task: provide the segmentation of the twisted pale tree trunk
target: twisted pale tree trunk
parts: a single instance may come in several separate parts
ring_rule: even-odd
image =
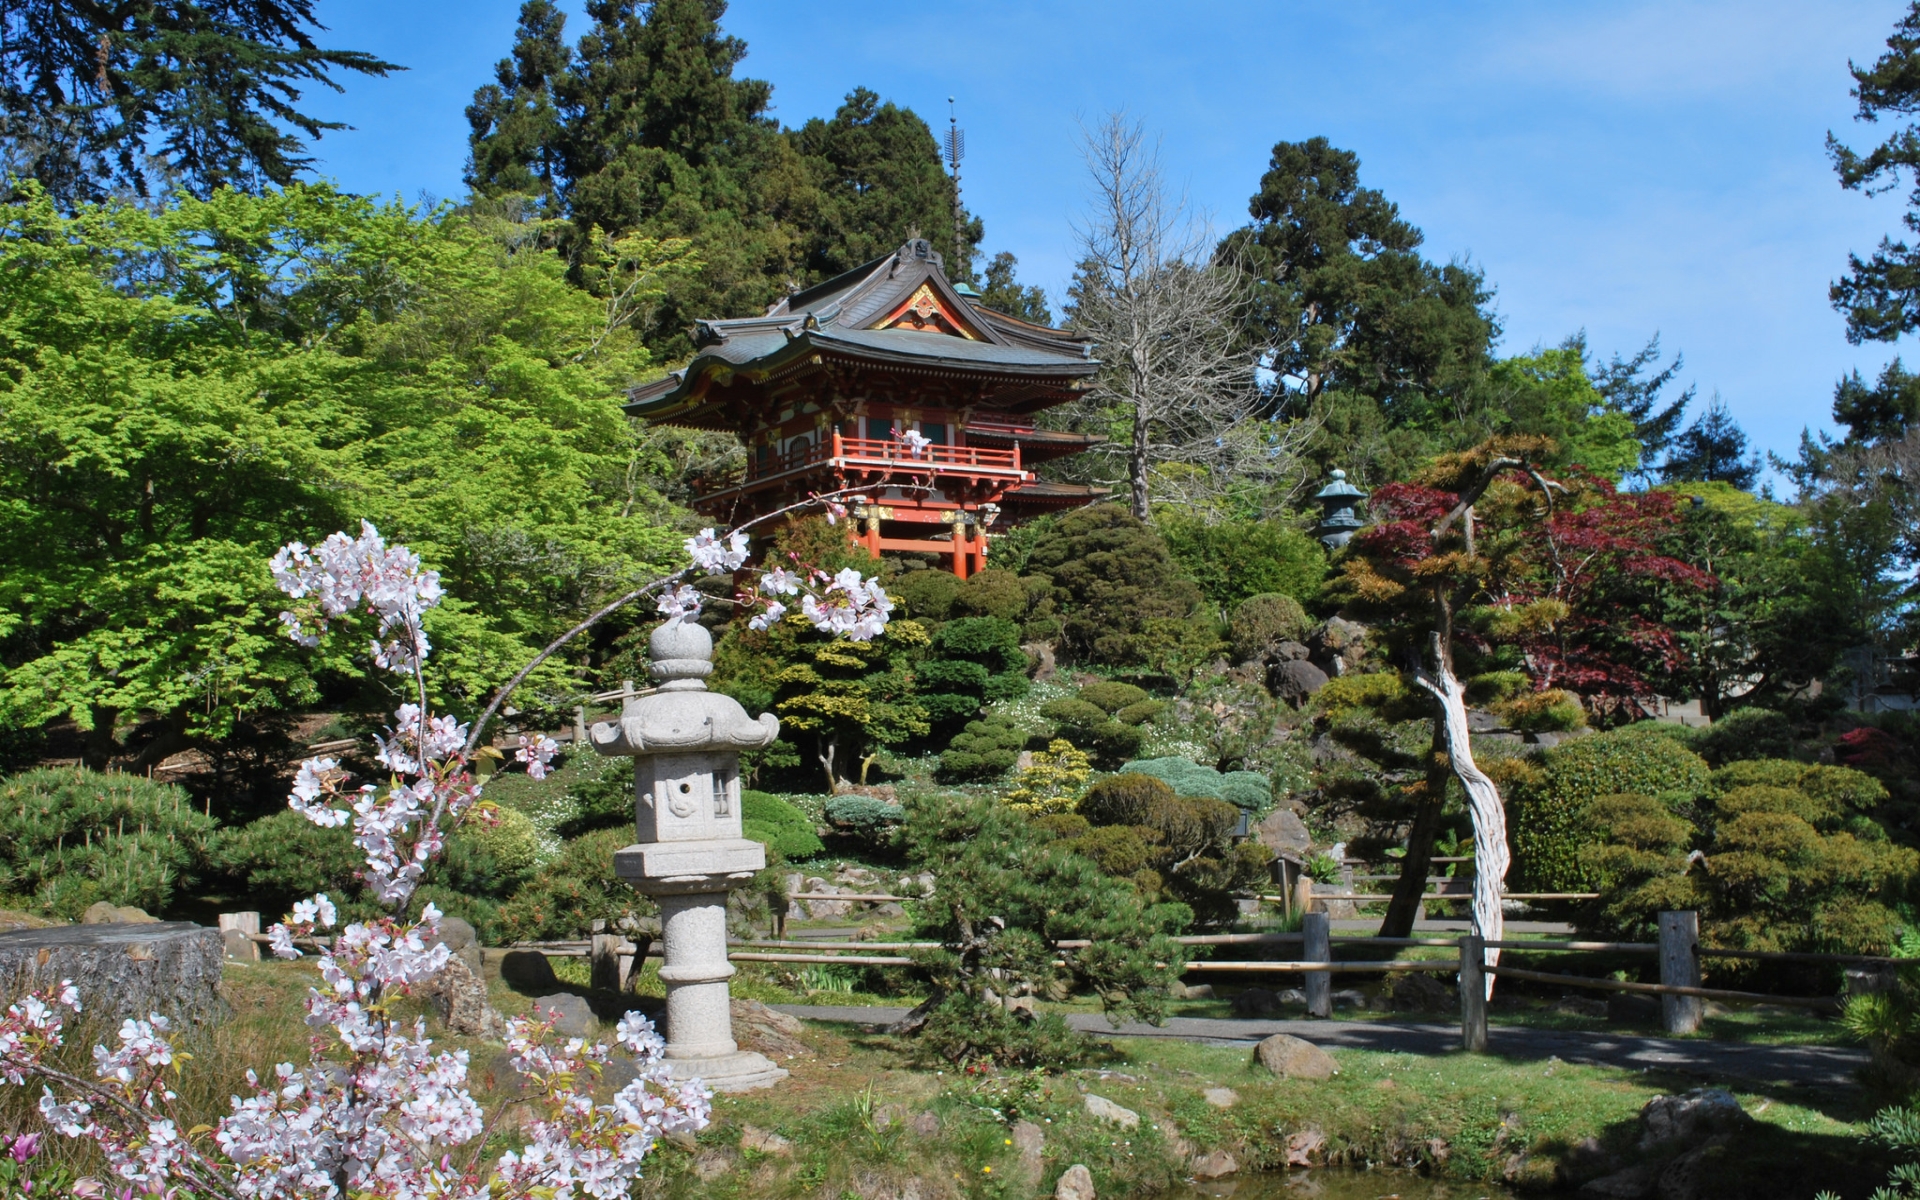
[[[1472,899],[1473,934],[1489,942],[1500,940],[1503,928],[1502,889],[1510,863],[1504,809],[1497,785],[1476,765],[1471,750],[1464,689],[1452,670],[1442,634],[1433,634],[1432,667],[1415,670],[1416,683],[1435,696],[1441,707],[1445,746],[1453,771],[1465,789],[1474,832],[1475,872]],[[1485,953],[1485,966],[1498,965],[1499,950],[1490,948]],[[1489,999],[1493,992],[1494,976],[1485,976]]]

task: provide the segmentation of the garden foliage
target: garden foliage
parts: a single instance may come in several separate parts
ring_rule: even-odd
[[[78,919],[87,906],[100,901],[161,913],[181,894],[190,892],[206,873],[219,845],[214,821],[195,809],[182,789],[136,776],[100,774],[77,768],[51,768],[26,772],[0,781],[0,893],[31,898],[33,906],[69,919]]]

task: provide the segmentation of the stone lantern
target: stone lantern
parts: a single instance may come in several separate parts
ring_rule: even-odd
[[[651,673],[659,685],[653,692],[626,699],[619,722],[595,724],[590,741],[601,755],[634,757],[637,843],[614,854],[615,873],[638,891],[655,898],[661,911],[664,964],[660,973],[667,990],[666,1057],[677,1079],[698,1078],[716,1091],[738,1091],[772,1085],[788,1073],[761,1055],[740,1049],[731,1037],[729,978],[735,973],[727,958],[727,892],[746,884],[767,864],[763,844],[743,837],[738,762],[740,750],[767,746],[779,734],[779,720],[770,714],[753,720],[733,698],[708,691],[703,681],[712,670],[712,636],[692,622],[668,621],[650,636]]]
[[[1312,498],[1322,507],[1322,517],[1313,532],[1329,550],[1345,546],[1355,530],[1363,528],[1365,524],[1354,511],[1358,503],[1365,500],[1368,494],[1347,482],[1344,470],[1334,469],[1329,484]]]

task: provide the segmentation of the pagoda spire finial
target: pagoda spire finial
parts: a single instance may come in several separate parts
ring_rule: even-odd
[[[954,97],[949,96],[950,127],[945,137],[944,146],[946,164],[951,172],[953,187],[953,226],[954,232],[953,257],[964,269],[963,278],[971,275],[971,255],[965,252],[965,221],[961,198],[960,165],[965,153],[964,131],[958,128]]]

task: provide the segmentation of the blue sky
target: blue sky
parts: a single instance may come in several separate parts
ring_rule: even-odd
[[[1717,390],[1761,447],[1790,452],[1802,427],[1827,423],[1833,382],[1856,365],[1869,374],[1907,345],[1850,347],[1825,292],[1848,255],[1897,230],[1904,194],[1867,198],[1838,188],[1823,152],[1826,131],[1863,145],[1885,131],[1853,123],[1846,61],[1871,61],[1907,5],[1892,1],[1621,3],[1146,3],[1130,0],[868,7],[735,0],[724,26],[749,44],[745,73],[773,82],[776,115],[791,125],[832,111],[849,89],[862,84],[944,126],[951,94],[969,141],[962,182],[969,206],[986,220],[986,250],[1013,250],[1025,277],[1059,295],[1071,264],[1073,220],[1085,197],[1076,133],[1109,109],[1124,108],[1162,136],[1164,165],[1220,230],[1240,224],[1274,142],[1323,134],[1361,156],[1363,183],[1381,189],[1424,231],[1431,257],[1471,256],[1497,288],[1508,354],[1585,329],[1596,351],[1634,351],[1656,330],[1705,397]],[[465,150],[464,106],[509,46],[519,0],[320,0],[329,45],[373,51],[412,69],[385,81],[349,79],[344,96],[309,94],[313,110],[357,126],[319,143],[320,172],[358,191],[458,197]]]

